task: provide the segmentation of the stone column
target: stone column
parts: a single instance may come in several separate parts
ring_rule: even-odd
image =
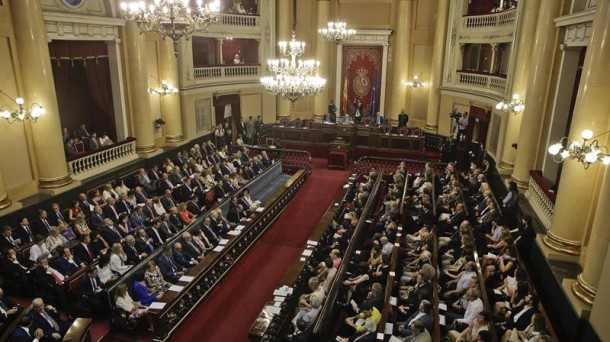
[[[497,71],[496,70],[495,65],[497,61],[498,45],[499,44],[493,43],[489,45],[491,45],[491,49],[492,53],[490,65],[490,73],[493,74]]]
[[[149,84],[148,80],[149,76],[146,60],[146,43],[144,35],[141,34],[136,24],[132,21],[128,21],[125,28],[126,32],[127,63],[129,76],[128,83],[130,90],[130,94],[132,125],[136,140],[136,149],[138,153],[147,153],[154,152],[156,149],[153,131],[154,127],[149,96]]]
[[[39,188],[44,189],[56,188],[70,184],[72,180],[68,172],[62,139],[59,112],[54,84],[44,20],[40,0],[22,0],[20,1],[12,1],[10,6],[13,19],[17,51],[20,61],[25,103],[28,106],[35,102],[45,107],[46,113],[39,118],[38,122],[31,124],[36,162],[38,168]]]
[[[314,97],[314,116],[323,119],[327,111],[330,98],[329,91],[330,85],[328,84],[330,80],[329,66],[330,62],[329,54],[330,48],[334,44],[326,41],[320,34],[316,34],[316,60],[320,60],[320,65],[318,73],[319,75],[327,80],[327,84],[324,90]],[[329,0],[317,0],[318,9],[317,13],[318,21],[318,28],[326,27],[329,20],[330,3]]]
[[[277,24],[277,41],[290,41],[292,33],[290,23],[290,18],[292,18],[290,0],[277,0],[277,12],[276,16]],[[278,120],[283,117],[290,117],[291,109],[291,101],[283,100],[280,96],[276,96],[277,106],[277,116]],[[279,50],[276,43],[275,50],[276,48],[278,58],[284,58],[284,56],[280,56]]]
[[[568,137],[570,141],[582,141],[580,136],[583,129],[592,129],[596,135],[604,132],[610,125],[608,110],[610,106],[610,80],[608,76],[610,72],[610,45],[607,40],[610,33],[610,23],[607,19],[610,14],[610,0],[599,0],[594,19],[590,43],[587,48],[578,94]],[[580,255],[582,239],[593,221],[591,211],[595,203],[595,195],[599,188],[597,173],[600,168],[608,168],[603,165],[591,165],[586,171],[581,163],[573,160],[564,161],[551,227],[543,239],[546,246],[567,255]],[[607,216],[608,206],[598,207],[596,219],[601,227],[596,229],[597,236],[602,240],[608,237],[608,221],[603,221]],[[587,263],[593,263],[594,268],[582,273],[581,278],[586,277],[582,285],[586,283],[596,286],[592,273],[599,271],[595,269],[596,262],[587,258]],[[598,205],[608,205],[606,190],[602,188],[602,195]],[[593,246],[604,242],[597,240],[592,234],[590,240]],[[537,114],[537,119],[532,121],[537,127],[541,119]],[[607,136],[602,136],[601,145],[608,141]],[[540,65],[535,59],[531,64]],[[529,89],[539,89],[536,85]],[[609,186],[609,182],[604,182],[604,186]],[[530,156],[534,160],[535,152]],[[519,163],[521,156],[516,159]],[[599,246],[593,247],[598,250]]]
[[[3,182],[2,174],[0,174],[0,210],[9,207],[12,203],[12,202],[5,190]]]
[[[608,229],[608,222],[610,222],[610,211],[607,209],[610,208],[610,168],[604,167],[605,175],[601,187],[601,191],[592,225],[590,237],[582,273],[577,276],[577,281],[572,284],[572,290],[578,297],[589,304],[593,304],[597,290],[599,279],[605,259],[606,253],[610,244],[610,229]]]
[[[546,82],[548,74],[538,74],[530,77],[530,66],[540,67],[532,62],[533,52],[549,51],[541,49],[534,51],[534,40],[539,44],[546,44],[547,49],[552,47],[555,30],[552,19],[559,15],[560,1],[549,1],[554,4],[544,4],[545,8],[552,7],[554,10],[552,14],[543,12],[539,0],[526,0],[525,7],[518,10],[521,20],[518,38],[514,41],[518,44],[516,62],[513,75],[512,91],[508,92],[506,99],[510,100],[515,93],[521,97],[525,97],[527,89],[544,94],[547,86]],[[519,131],[537,129],[537,127],[522,125],[522,117],[526,115],[525,113],[514,114],[505,112],[506,131],[500,159],[498,166],[499,172],[503,174],[510,174],[514,167],[516,151],[511,145],[519,140]],[[528,78],[536,77],[540,80],[544,79],[545,84],[542,89],[528,88]],[[518,144],[519,152],[528,148],[520,140]],[[550,59],[545,59],[542,63],[550,69]],[[528,92],[526,97],[531,97],[532,92]],[[536,57],[547,58],[547,54]],[[541,112],[533,112],[539,116]]]
[[[407,99],[407,88],[404,83],[411,79],[414,75],[409,75],[411,35],[412,15],[413,0],[399,0],[397,7],[397,22],[394,52],[392,59],[393,69],[392,94],[390,101],[389,111],[385,117],[390,120],[397,120],[397,116],[403,108],[408,111],[406,107]]]
[[[435,33],[433,47],[433,51],[430,70],[430,79],[428,83],[430,88],[428,94],[428,105],[425,130],[435,132],[438,130],[438,120],[440,108],[440,88],[442,83],[443,69],[443,63],[445,52],[445,41],[447,26],[449,7],[449,0],[439,0],[435,26]]]
[[[164,127],[165,138],[167,143],[174,144],[184,140],[182,129],[182,117],[180,101],[180,93],[173,95],[166,95],[161,98],[161,107],[163,118],[166,123]],[[179,87],[179,78],[178,73],[177,58],[175,54],[173,41],[167,37],[165,40],[160,40],[160,76],[161,80],[165,80],[174,87]]]

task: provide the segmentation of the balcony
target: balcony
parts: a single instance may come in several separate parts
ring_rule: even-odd
[[[492,93],[499,96],[504,96],[506,91],[507,81],[506,77],[492,75],[488,74],[472,73],[464,71],[456,71],[456,83],[461,88],[469,88],[478,91],[482,90],[488,93]]]
[[[193,70],[194,79],[199,83],[216,83],[235,82],[254,81],[258,82],[260,77],[260,65],[224,65],[220,66],[215,66],[195,68]]]
[[[83,180],[94,175],[100,174],[113,168],[138,158],[136,151],[136,138],[127,138],[127,140],[96,150],[72,157],[67,161],[68,165],[68,169],[73,179]]]
[[[493,13],[483,15],[465,16],[462,19],[462,29],[494,28],[504,26],[514,25],[517,15],[517,8],[514,9]]]
[[[547,230],[550,228],[554,211],[554,207],[556,199],[556,194],[551,190],[549,185],[542,176],[542,172],[538,170],[531,170],[530,174],[528,190],[525,192],[525,196],[528,200],[529,204],[537,215],[543,225]]]
[[[213,34],[239,34],[242,36],[247,36],[258,37],[261,33],[260,16],[254,15],[230,14],[220,14],[218,24],[209,26],[208,33]]]

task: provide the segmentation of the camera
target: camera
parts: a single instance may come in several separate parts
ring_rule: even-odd
[[[461,118],[462,114],[455,109],[453,111],[449,113],[450,118],[454,119],[458,119]]]

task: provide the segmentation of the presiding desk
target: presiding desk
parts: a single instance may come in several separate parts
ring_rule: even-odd
[[[317,123],[312,127],[304,127],[300,128],[292,127],[286,127],[278,125],[273,126],[273,136],[280,139],[284,143],[292,144],[306,150],[316,157],[327,157],[329,152],[329,146],[337,140],[344,141],[349,150],[348,157],[355,158],[354,151],[357,149],[369,149],[386,150],[389,152],[401,152],[424,153],[425,139],[423,135],[419,136],[403,135],[381,132],[380,127],[376,126],[332,124],[321,124]]]

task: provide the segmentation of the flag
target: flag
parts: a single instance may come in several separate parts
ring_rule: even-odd
[[[347,75],[345,78],[344,84],[342,97],[342,101],[341,105],[343,109],[343,114],[346,114],[348,110],[348,84]]]
[[[377,85],[377,81],[376,77],[375,77],[372,84],[371,98],[370,101],[370,116],[374,118],[376,114],[376,101],[377,91],[376,89]]]

